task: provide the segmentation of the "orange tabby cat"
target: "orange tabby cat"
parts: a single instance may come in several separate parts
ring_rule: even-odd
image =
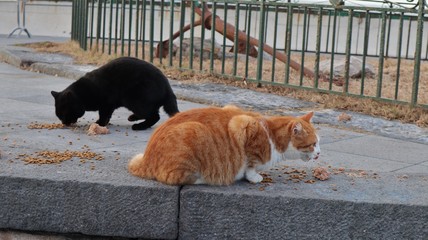
[[[300,151],[302,160],[317,159],[320,153],[318,138],[314,128],[310,122],[313,112],[307,114],[301,117],[265,117],[257,113],[245,111],[233,106],[227,106],[223,108],[214,107],[199,109],[195,109],[184,112],[178,113],[156,129],[148,143],[145,153],[136,155],[129,163],[129,171],[134,175],[147,179],[154,179],[164,183],[173,185],[194,184],[230,185],[237,180],[244,178],[253,183],[261,182],[264,178],[256,171],[256,167],[278,160],[290,146]]]

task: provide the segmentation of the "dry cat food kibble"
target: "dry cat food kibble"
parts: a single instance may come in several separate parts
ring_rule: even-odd
[[[351,120],[352,118],[352,116],[345,113],[341,113],[338,117],[338,121],[345,122],[347,122]]]
[[[26,154],[21,154],[17,156],[28,164],[51,164],[60,163],[72,159],[73,157],[77,157],[81,160],[102,160],[105,158],[100,154],[89,151],[71,151],[67,150],[62,152],[60,151],[50,151],[46,150],[44,151],[36,152],[30,155]]]
[[[322,167],[316,167],[318,168],[314,168],[312,172],[313,172],[313,176],[318,179],[322,181],[329,179],[330,175],[330,173],[328,172],[326,168]]]
[[[109,133],[109,129],[108,131],[107,127],[103,127],[99,125],[96,123],[92,123],[89,128],[87,132],[87,135],[92,135],[107,134]]]
[[[53,129],[57,129],[64,128],[64,125],[60,123],[40,123],[34,122],[36,123],[30,123],[27,127],[27,128],[32,129],[49,129],[49,130]]]

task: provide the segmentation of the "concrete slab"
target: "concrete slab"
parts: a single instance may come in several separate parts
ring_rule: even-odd
[[[284,183],[283,178],[273,177],[274,183],[268,184],[264,187],[247,183],[242,183],[227,187],[189,186],[184,187],[181,192],[179,224],[180,226],[179,239],[187,239],[318,239],[425,239],[428,235],[428,205],[425,200],[428,196],[425,190],[428,179],[421,177],[414,177],[404,180],[391,175],[382,174],[379,178],[375,179],[371,177],[364,178],[347,176],[343,174],[334,176],[326,182],[317,182],[313,184],[288,182]]]
[[[367,136],[362,137],[351,140],[345,140],[338,142],[323,145],[323,150],[336,150],[345,153],[349,153],[366,157],[372,157],[382,159],[390,159],[388,160],[404,163],[420,163],[426,161],[427,159],[426,155],[420,155],[420,153],[428,151],[427,144],[412,143],[400,140],[376,136],[367,135]]]

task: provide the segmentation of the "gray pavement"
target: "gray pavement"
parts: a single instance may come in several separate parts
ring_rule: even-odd
[[[10,46],[14,41],[1,37],[0,42],[0,59],[8,63],[0,63],[0,229],[63,234],[79,233],[88,236],[107,236],[131,238],[190,239],[356,239],[428,239],[428,130],[409,124],[403,124],[350,112],[352,119],[348,124],[336,121],[340,112],[329,109],[317,111],[314,120],[321,136],[321,156],[319,161],[305,163],[291,158],[265,173],[273,181],[260,184],[240,182],[228,187],[196,186],[175,187],[136,178],[127,174],[126,165],[130,157],[143,151],[153,129],[136,132],[131,130],[131,124],[126,120],[130,112],[121,108],[114,113],[110,127],[111,134],[99,136],[89,136],[85,134],[87,126],[96,120],[97,114],[89,111],[78,123],[78,128],[69,129],[27,129],[30,123],[60,123],[55,114],[50,90],[62,90],[79,76],[93,68],[89,66],[77,66],[62,56],[39,55],[26,48]],[[319,108],[315,104],[248,90],[214,84],[187,84],[171,80],[174,91],[180,97],[179,106],[181,111],[210,104],[221,105],[231,103],[265,113],[299,115],[313,108]],[[86,148],[103,156],[103,160],[80,161],[76,158],[62,163],[41,165],[25,164],[19,154],[32,154],[41,150],[58,151],[70,150],[81,151]],[[325,165],[332,174],[330,180],[312,182],[312,168]],[[18,69],[22,63],[29,65],[33,72]],[[161,120],[155,127],[168,118],[162,111]],[[0,230],[0,239],[10,233]],[[48,40],[36,37],[35,41]],[[300,179],[293,177],[293,173],[299,175]]]

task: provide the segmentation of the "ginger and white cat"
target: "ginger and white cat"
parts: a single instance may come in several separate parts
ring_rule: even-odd
[[[195,184],[230,185],[235,181],[244,178],[253,183],[261,182],[264,178],[257,172],[255,168],[278,160],[290,146],[300,151],[302,160],[317,159],[320,153],[319,140],[314,127],[310,122],[313,112],[300,117],[283,116],[271,117],[265,117],[257,113],[242,110],[234,106],[227,106],[223,108],[214,107],[190,110],[176,114],[156,129],[148,143],[145,153],[136,155],[129,163],[128,169],[131,174],[146,179],[152,179],[171,185]]]

